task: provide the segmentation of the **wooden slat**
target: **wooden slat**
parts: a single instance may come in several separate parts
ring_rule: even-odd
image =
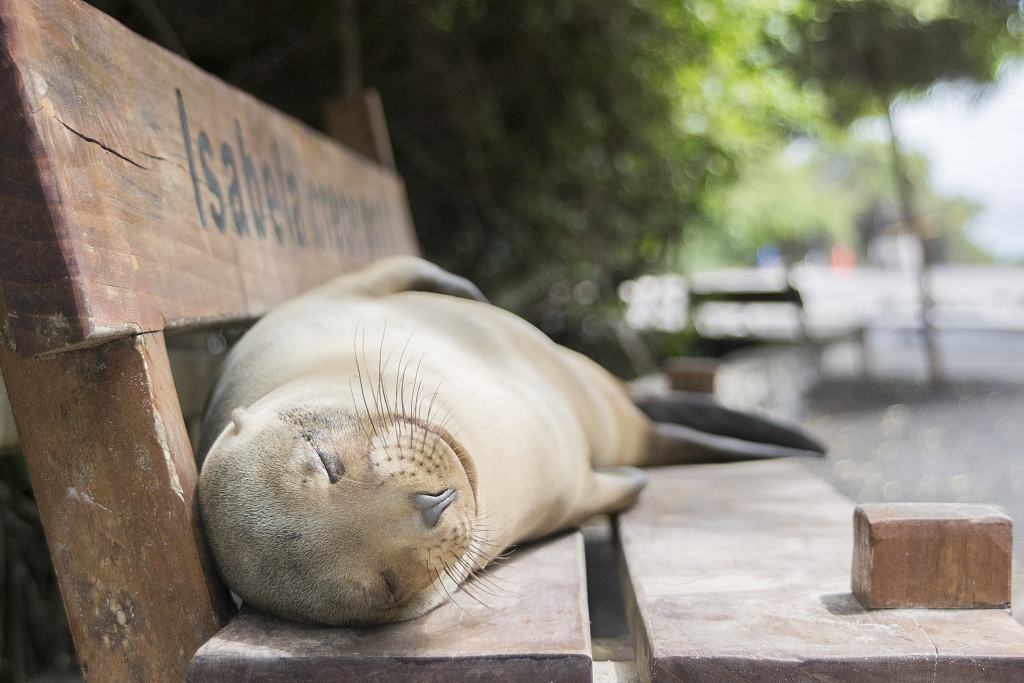
[[[577,532],[515,551],[507,564],[492,567],[474,590],[479,602],[462,591],[455,593],[454,600],[417,619],[378,628],[328,628],[294,624],[245,610],[198,652],[189,669],[188,683],[250,683],[421,682],[505,681],[521,683],[590,682],[592,668],[581,534]]]
[[[0,286],[7,309],[8,340],[25,356],[186,323],[251,317],[315,284],[386,254],[417,252],[403,186],[398,176],[204,73],[186,61],[142,39],[102,13],[76,0],[0,0]]]
[[[210,562],[201,534],[195,488],[198,475],[175,395],[162,333],[152,333],[41,359],[22,359],[0,344],[0,366],[7,384],[37,502],[81,664],[88,683],[181,683],[193,652],[224,624],[234,609]]]
[[[394,170],[396,166],[382,102],[379,93],[375,90],[370,90],[360,95],[327,104],[325,113],[328,133],[335,139],[386,168]]]
[[[1024,680],[1024,629],[1004,610],[905,610],[865,611],[850,593],[853,505],[795,461],[757,462],[655,470],[638,504],[619,518],[624,588],[642,681],[824,681],[865,683],[886,680],[906,682],[1007,682]]]

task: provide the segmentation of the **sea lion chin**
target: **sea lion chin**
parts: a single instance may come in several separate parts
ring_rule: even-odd
[[[477,521],[475,481],[472,461],[448,432],[414,416],[367,412],[365,408],[337,398],[349,393],[301,382],[286,385],[248,407],[237,407],[204,462],[200,482],[200,503],[210,545],[228,585],[249,604],[297,621],[331,624],[375,624],[413,618],[442,603],[473,570],[486,562],[476,531]]]

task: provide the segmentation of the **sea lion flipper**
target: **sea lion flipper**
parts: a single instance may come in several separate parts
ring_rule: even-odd
[[[577,526],[595,515],[618,512],[633,504],[648,481],[648,474],[643,470],[636,467],[620,466],[594,469],[592,473],[591,485],[583,502],[567,526]]]
[[[362,270],[335,280],[329,285],[336,293],[349,293],[364,296],[380,297],[406,291],[417,291],[432,292],[487,303],[487,299],[475,285],[467,279],[448,272],[434,264],[419,258],[410,256],[398,256],[381,259]]]
[[[821,456],[819,451],[718,435],[677,424],[659,422],[655,424],[651,445],[643,464],[651,466],[662,465],[708,463],[799,456]]]
[[[826,453],[826,448],[797,425],[784,423],[780,420],[730,409],[716,403],[705,395],[674,391],[635,398],[634,403],[654,422],[678,425],[714,436],[727,437],[733,440],[797,450],[806,455],[820,455]],[[754,455],[751,457],[768,457]]]

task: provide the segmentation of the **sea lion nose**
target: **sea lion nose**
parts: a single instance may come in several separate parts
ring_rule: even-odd
[[[424,521],[428,527],[432,527],[436,526],[442,514],[452,502],[458,498],[458,493],[454,488],[450,488],[438,494],[417,494],[413,496],[413,504],[416,509],[421,511]]]

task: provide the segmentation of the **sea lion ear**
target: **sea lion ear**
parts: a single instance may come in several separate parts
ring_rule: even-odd
[[[236,433],[240,432],[246,421],[247,422],[250,416],[245,407],[241,406],[234,409],[231,414],[231,420],[234,424]]]

